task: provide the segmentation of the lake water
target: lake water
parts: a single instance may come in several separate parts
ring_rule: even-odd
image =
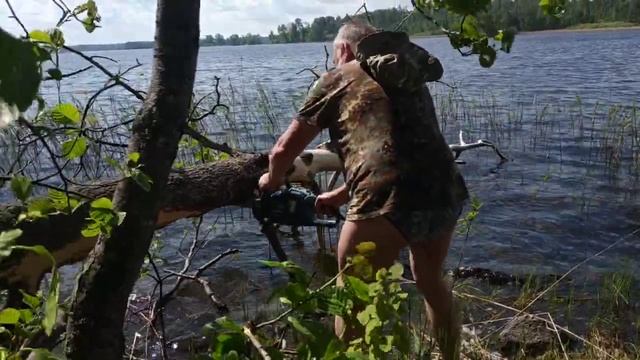
[[[462,264],[516,273],[563,273],[580,261],[622,238],[640,226],[640,204],[638,197],[638,116],[633,109],[640,95],[640,30],[530,33],[517,36],[512,53],[500,55],[491,69],[481,69],[475,57],[464,58],[451,48],[446,38],[422,38],[414,40],[440,58],[445,68],[443,81],[455,88],[442,84],[431,85],[442,125],[448,141],[455,142],[460,129],[468,142],[483,138],[495,142],[511,161],[501,164],[490,150],[469,151],[461,156],[465,163],[461,168],[471,192],[483,205],[467,241],[460,234],[454,242],[449,261],[454,267],[462,256]],[[324,68],[323,43],[202,48],[200,52],[196,88],[199,93],[211,92],[216,76],[221,77],[226,99],[235,96],[232,110],[238,113],[238,129],[244,129],[261,142],[250,146],[264,149],[273,139],[260,119],[244,116],[252,111],[243,111],[259,102],[259,89],[271,93],[273,113],[281,130],[289,123],[296,101],[314,78],[307,72],[297,74],[300,70],[311,67]],[[257,260],[269,257],[268,245],[248,210],[225,209],[212,212],[205,219],[208,245],[199,253],[196,265],[231,247],[241,249],[240,254],[221,263],[210,275],[221,298],[228,302],[237,317],[250,310],[260,309],[273,284],[283,281],[281,277],[259,266]],[[604,272],[619,270],[625,265],[636,273],[640,268],[636,259],[640,251],[638,237],[630,236],[625,241],[581,267],[574,277],[592,281]],[[104,62],[112,69],[125,69],[138,59],[144,65],[126,76],[135,87],[144,89],[148,81],[152,56],[150,49],[97,53],[117,60],[120,65]],[[183,221],[161,231],[166,242],[161,252],[169,265],[180,267],[181,258],[175,254],[181,240],[193,227],[190,221]],[[61,89],[62,96],[83,99],[107,80],[99,72],[86,72]],[[285,248],[294,259],[312,267],[318,259],[313,231],[306,231],[304,248],[285,240]],[[61,57],[64,70],[70,71],[81,67],[82,63],[70,53]],[[140,105],[126,93],[114,91],[109,95],[134,108]],[[210,132],[213,137],[226,138],[230,126],[221,125]],[[47,87],[44,94],[51,99],[56,95],[55,87]],[[187,302],[179,305],[193,314],[195,304]],[[212,319],[208,316],[192,317],[199,323]],[[209,304],[196,300],[204,313]],[[194,324],[174,325],[192,329]],[[140,292],[146,289],[143,281]]]

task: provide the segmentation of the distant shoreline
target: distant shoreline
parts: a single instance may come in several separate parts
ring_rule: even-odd
[[[517,33],[520,34],[548,33],[552,33],[556,32],[558,33],[571,32],[591,32],[614,31],[639,30],[640,30],[640,25],[636,25],[632,26],[623,26],[609,27],[577,28],[550,29],[544,30],[528,31],[524,31]]]
[[[594,27],[591,28],[587,27],[582,28],[580,27],[573,27],[558,29],[533,30],[531,31],[523,31],[516,33],[519,35],[526,35],[542,33],[556,33],[579,32],[590,32],[613,31],[640,30],[640,25],[634,25],[632,26]],[[429,38],[444,37],[447,35],[441,34],[421,34],[419,35],[411,35],[410,38]]]
[[[628,26],[609,26],[605,23],[601,24],[588,24],[582,24],[567,28],[557,29],[552,29],[525,31],[518,32],[519,35],[528,35],[542,33],[557,33],[580,32],[592,32],[615,31],[623,31],[640,30],[640,24]],[[153,42],[131,42],[129,43],[99,44],[88,44],[72,45],[71,47],[75,48],[81,51],[99,51],[122,50],[126,50],[145,49],[153,47]],[[409,36],[412,38],[432,38],[445,37],[445,34],[418,34]],[[134,46],[126,48],[122,47],[126,44],[135,44]],[[201,45],[201,47],[217,47],[214,45]],[[272,45],[268,43],[262,44],[253,44],[256,45]],[[235,46],[233,45],[222,45],[225,46]],[[241,45],[244,46],[253,46],[251,45]],[[301,43],[308,43],[306,42],[298,42]],[[595,27],[589,27],[590,25]]]

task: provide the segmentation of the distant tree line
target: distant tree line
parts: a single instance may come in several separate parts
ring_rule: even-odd
[[[567,2],[567,11],[561,18],[555,18],[544,15],[538,5],[540,0],[493,0],[489,9],[478,17],[478,24],[489,33],[495,33],[500,29],[509,29],[517,31],[531,31],[564,28],[579,24],[603,22],[619,22],[640,23],[640,0],[571,0]],[[256,34],[232,35],[227,38],[220,34],[206,36],[200,43],[204,46],[237,45],[249,45],[267,43],[321,42],[333,40],[340,26],[346,21],[353,18],[368,21],[380,29],[393,30],[404,20],[400,29],[412,35],[427,35],[441,33],[438,27],[417,14],[405,19],[411,11],[405,8],[392,8],[372,11],[368,15],[360,14],[354,17],[346,16],[325,16],[316,18],[310,23],[298,18],[288,24],[281,24],[265,38]],[[459,22],[459,18],[441,10],[432,14],[439,24],[446,26]]]

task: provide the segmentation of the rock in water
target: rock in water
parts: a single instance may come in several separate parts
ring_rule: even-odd
[[[498,344],[502,353],[508,356],[512,356],[523,350],[527,356],[538,356],[543,354],[553,347],[557,345],[557,336],[554,331],[548,326],[546,322],[527,316],[520,316],[511,320],[502,331],[498,334]]]

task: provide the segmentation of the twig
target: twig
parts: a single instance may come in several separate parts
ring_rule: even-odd
[[[249,327],[245,326],[243,329],[245,336],[247,336],[254,347],[259,353],[261,356],[263,360],[271,360],[270,356],[267,352],[262,346]]]
[[[438,81],[434,81],[436,82],[444,85],[450,88],[450,89],[454,89],[454,90],[458,88],[457,86],[449,84],[449,83],[439,80],[436,80]]]
[[[228,308],[225,304],[218,300],[210,286],[208,281],[197,276],[179,273],[169,270],[164,270],[167,272],[179,278],[184,278],[196,281],[201,284],[206,294],[212,302],[218,309],[219,313],[224,313],[228,312]]]
[[[476,148],[485,147],[489,147],[493,149],[502,161],[508,161],[508,158],[499,150],[495,144],[489,141],[481,139],[474,143],[469,144],[464,142],[462,134],[462,131],[460,131],[459,136],[459,144],[450,144],[449,146],[451,150],[454,154],[455,159],[458,159],[462,152],[472,149]]]
[[[307,295],[307,297],[294,306],[279,315],[275,318],[271,320],[263,322],[255,326],[254,329],[258,330],[266,326],[272,325],[278,322],[288,315],[293,312],[296,307],[304,304],[311,299],[318,293],[322,291],[332,284],[340,277],[349,269],[351,268],[351,265],[347,265],[332,278],[324,284],[319,288],[313,291]]]
[[[185,278],[198,281],[200,276],[209,268],[217,263],[224,258],[230,255],[239,253],[241,251],[237,249],[228,249],[205,264],[201,266],[192,274],[186,274],[186,272],[190,266],[190,259],[188,265],[186,260],[182,272],[176,272],[168,270],[164,271],[179,278],[172,289],[157,300],[156,303],[158,307],[164,307],[171,299],[182,283],[182,278]],[[227,307],[218,301],[217,303],[223,305],[220,307]],[[195,250],[195,246],[193,243],[191,248]],[[215,297],[211,300],[215,302],[214,301]],[[207,290],[205,287],[205,293]]]
[[[326,45],[323,46],[325,53],[325,71],[329,71],[329,64],[328,66],[330,55],[328,49]]]
[[[314,70],[315,66],[314,68],[305,68],[297,72],[296,75],[299,75],[306,71],[308,71],[312,73],[316,78],[317,79],[321,78],[320,77],[320,75]]]
[[[361,10],[364,10],[365,14],[366,17],[369,24],[373,25],[373,23],[369,12],[366,4],[366,0],[363,0],[363,2],[362,4],[354,14],[355,17]]]
[[[523,314],[546,323],[549,323],[549,320],[531,313],[525,313],[520,310],[514,308],[498,302],[478,296],[466,293],[462,293],[455,291],[452,292],[459,296],[478,300],[489,303],[502,308],[508,310],[518,313],[519,316]],[[612,359],[616,358],[610,354],[606,351],[600,347],[594,344],[586,339],[563,327],[555,325],[558,329],[575,338],[591,346],[605,355]],[[410,281],[411,282],[415,284],[416,282]],[[518,316],[514,316],[514,318]]]
[[[96,67],[109,77],[116,83],[124,88],[140,100],[144,101],[145,98],[140,91],[134,89],[129,85],[125,82],[120,79],[120,77],[112,73],[93,58],[88,56],[83,53],[68,46],[63,46],[64,49],[77,55],[81,57]]]
[[[62,78],[66,78],[74,76],[86,71],[87,71],[93,68],[93,65],[86,67],[67,74],[64,74],[60,77]],[[54,80],[55,79],[49,76],[45,78],[44,81]]]
[[[17,22],[24,32],[27,39],[28,37],[29,39],[29,32],[21,21],[16,14],[9,0],[5,0],[6,3],[12,15],[10,18],[12,18]]]
[[[220,144],[212,141],[209,138],[187,125],[182,129],[184,134],[189,136],[198,141],[202,146],[218,151],[226,153],[232,156],[238,156],[239,152],[229,147],[227,143]]]
[[[205,264],[199,267],[195,274],[195,276],[200,276],[205,271],[209,268],[214,265],[227,256],[235,254],[240,253],[240,250],[236,249],[229,249],[224,252],[216,257]]]
[[[413,16],[415,10],[413,11],[412,11],[404,18],[401,21],[394,29],[394,31],[399,31],[406,21]]]
[[[164,317],[164,313],[161,308],[160,313],[160,319],[161,333],[160,340],[162,359],[165,360],[167,359],[166,344],[166,337]],[[159,296],[162,297],[163,295],[163,282],[161,278],[159,270],[154,261],[153,256],[150,251],[147,251],[147,256],[157,278],[158,278]],[[154,306],[151,310],[151,318],[155,317],[156,308],[154,303]],[[149,321],[149,326],[153,328],[153,321]]]
[[[528,309],[541,298],[558,284],[564,280],[568,276],[580,267],[592,259],[601,255],[609,250],[614,247],[640,232],[640,227],[632,232],[626,235],[622,238],[611,244],[605,248],[595,254],[588,257],[579,263],[574,266],[546,289],[543,291],[524,307],[521,311],[522,313]]]
[[[200,121],[209,116],[215,113],[218,108],[223,108],[229,111],[229,107],[226,105],[221,103],[221,93],[219,89],[220,81],[222,79],[216,76],[215,79],[214,91],[213,91],[208,94],[204,96],[196,103],[191,112],[189,118],[188,122],[196,122]],[[194,114],[201,102],[209,96],[215,92],[216,94],[216,104],[208,111],[198,117],[194,117]]]
[[[554,331],[555,332],[565,359],[565,360],[569,360],[566,350],[563,343],[559,332],[555,322],[554,321],[551,314],[548,312],[545,314],[549,317],[550,323],[553,327]]]

